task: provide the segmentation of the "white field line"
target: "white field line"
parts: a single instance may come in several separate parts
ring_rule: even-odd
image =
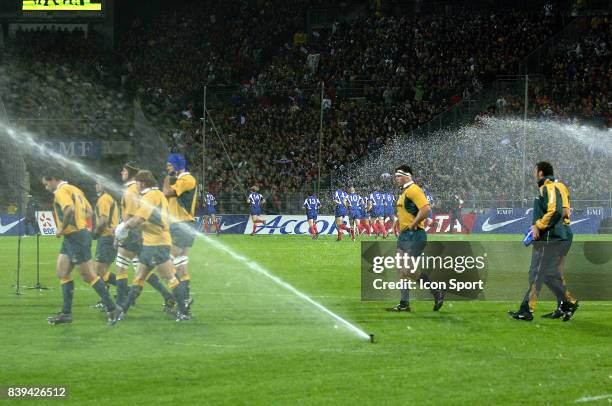
[[[610,399],[612,398],[612,394],[604,394],[606,395],[602,395],[590,397],[583,397],[576,400],[575,399],[575,403],[584,403],[597,401],[599,400]]]

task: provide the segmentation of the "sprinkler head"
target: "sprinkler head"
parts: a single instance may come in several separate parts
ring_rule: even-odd
[[[369,334],[370,339],[370,343],[374,344],[375,343],[374,338],[374,334]]]

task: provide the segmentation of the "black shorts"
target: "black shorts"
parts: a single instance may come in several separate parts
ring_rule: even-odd
[[[195,222],[179,222],[171,224],[170,229],[170,233],[172,238],[172,242],[173,246],[177,247],[182,249],[192,247],[194,243],[195,237]]]
[[[64,237],[60,251],[60,254],[67,255],[70,259],[71,263],[77,265],[91,260],[91,247],[92,239],[88,230],[84,229],[69,234]]]
[[[139,230],[130,229],[127,238],[120,243],[119,242],[119,247],[129,251],[138,254],[142,250],[143,244],[142,232]]]
[[[111,264],[116,260],[117,250],[114,245],[114,236],[101,236],[97,241],[96,248],[95,261],[99,263]]]
[[[143,246],[138,256],[139,261],[146,266],[151,269],[170,260],[170,246],[164,246]]]

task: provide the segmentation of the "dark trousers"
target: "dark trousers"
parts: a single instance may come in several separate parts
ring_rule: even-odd
[[[449,232],[454,234],[454,228],[455,220],[457,220],[463,229],[469,231],[468,227],[467,226],[463,221],[461,214],[461,209],[457,208],[456,208],[451,211],[450,222],[450,228]]]
[[[559,263],[563,248],[562,241],[555,241],[553,242],[538,242],[534,243],[531,262],[529,272],[529,287],[521,305],[521,312],[534,311],[536,306],[539,294],[544,283],[555,295],[559,303],[563,301],[566,296],[567,289],[563,277],[559,271]]]

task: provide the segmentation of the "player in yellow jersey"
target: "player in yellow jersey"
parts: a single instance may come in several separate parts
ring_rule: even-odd
[[[170,154],[166,166],[167,175],[164,180],[163,189],[164,195],[168,198],[170,215],[170,231],[172,239],[172,250],[173,262],[179,279],[187,292],[187,309],[190,310],[193,300],[189,294],[190,276],[188,272],[189,250],[193,245],[195,237],[195,213],[197,198],[197,185],[196,180],[186,169],[186,162],[182,154]]]
[[[118,225],[119,215],[119,208],[115,200],[106,190],[102,182],[98,181],[95,186],[98,197],[94,211],[94,227],[92,235],[93,239],[97,240],[96,248],[95,263],[96,274],[104,279],[104,281],[112,285],[116,285],[116,275],[108,271],[110,265],[115,261],[117,250],[114,244],[114,228]]]
[[[127,271],[131,262],[135,271],[138,267],[138,256],[142,247],[142,232],[139,227],[131,228],[127,238],[119,243],[118,255],[116,260],[117,272],[117,301],[122,302],[128,294],[128,275]],[[140,194],[134,178],[139,170],[138,166],[133,162],[128,162],[123,167],[121,173],[125,188],[121,201],[121,219],[124,223],[134,216],[140,207]],[[169,312],[174,311],[174,299],[161,282],[156,274],[152,272],[147,275],[147,282],[157,290],[161,294],[164,299],[164,309]],[[136,300],[137,296],[132,299]]]
[[[128,236],[130,230],[141,226],[143,233],[143,246],[139,255],[139,264],[134,277],[133,282],[126,299],[118,305],[122,311],[118,319],[122,319],[132,303],[134,298],[138,296],[143,288],[147,275],[154,270],[167,282],[173,293],[177,304],[176,321],[188,320],[191,318],[185,306],[187,297],[184,287],[176,277],[172,261],[170,257],[171,239],[169,227],[168,201],[157,186],[157,182],[150,171],[139,171],[135,177],[141,198],[141,203],[137,212],[126,222],[121,223],[115,230],[116,238],[121,241]]]
[[[400,232],[397,244],[397,252],[402,255],[405,253],[416,258],[424,251],[427,240],[427,235],[425,231],[425,222],[431,210],[430,204],[424,192],[412,179],[412,169],[407,165],[403,165],[396,168],[395,175],[396,184],[401,188],[401,192],[396,201],[398,223]],[[405,280],[409,278],[429,282],[429,277],[418,269],[398,269],[399,278]],[[400,304],[386,310],[396,312],[409,311],[409,289],[401,289]],[[435,301],[433,311],[437,311],[442,307],[444,300],[444,294],[442,290],[430,289]]]
[[[54,194],[53,210],[57,229],[56,236],[63,239],[61,249],[57,259],[56,268],[56,274],[60,280],[63,296],[63,307],[61,312],[47,319],[50,324],[72,323],[72,305],[74,290],[74,282],[71,276],[72,268],[77,267],[84,281],[88,283],[97,293],[108,311],[107,315],[109,324],[113,325],[120,310],[116,307],[107,290],[104,282],[95,274],[91,254],[91,236],[87,227],[87,219],[92,216],[91,206],[81,190],[65,181],[61,176],[55,173],[50,173],[43,176],[42,182],[46,190]]]
[[[119,208],[115,200],[106,190],[102,182],[98,181],[95,186],[96,192],[98,198],[94,210],[94,216],[92,238],[97,241],[94,266],[96,274],[103,279],[106,284],[116,286],[116,275],[109,271],[109,267],[115,260],[117,252],[114,242],[114,228],[118,225],[119,213]],[[103,303],[100,302],[94,306],[105,310]]]
[[[125,239],[118,244],[118,252],[116,258],[116,263],[117,273],[116,277],[117,295],[117,301],[121,302],[127,297],[128,291],[128,269],[130,264],[134,261],[133,265],[135,270],[137,267],[137,256],[142,247],[142,237],[139,229],[133,229]],[[121,220],[124,222],[129,220],[138,210],[140,197],[134,177],[139,170],[138,166],[132,162],[128,162],[123,167],[121,173],[122,180],[125,188],[121,198]]]

